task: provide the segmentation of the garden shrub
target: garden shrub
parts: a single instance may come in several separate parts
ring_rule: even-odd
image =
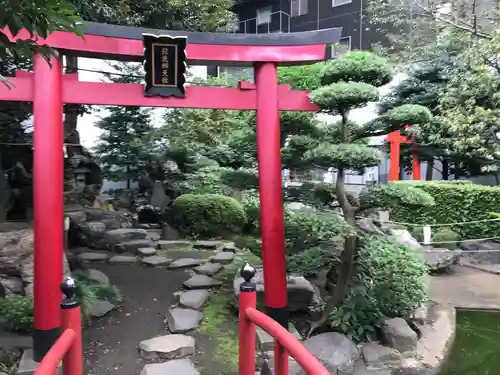
[[[21,332],[30,332],[33,328],[33,300],[29,297],[16,295],[12,295],[0,300],[0,318],[10,330]]]
[[[421,207],[398,205],[391,206],[391,219],[398,222],[407,222],[410,218],[413,223],[428,224],[464,222],[489,219],[493,218],[487,213],[496,211],[500,205],[500,187],[483,186],[464,181],[400,181],[392,184],[403,184],[415,187],[428,193],[434,198],[435,206],[431,207]],[[500,232],[500,221],[490,221],[477,223],[457,225],[448,228],[458,234],[460,239],[469,239],[498,236]]]
[[[252,234],[256,234],[260,233],[260,203],[258,194],[246,193],[244,198],[241,203],[246,217],[246,221],[243,229],[244,233]]]
[[[459,237],[457,233],[447,227],[442,228],[438,229],[432,234],[432,242],[437,242],[432,246],[439,248],[446,248],[452,250],[457,249]],[[439,243],[443,241],[445,243]]]
[[[424,303],[427,299],[427,267],[419,253],[403,245],[395,244],[385,237],[373,235],[365,237],[359,250],[358,263],[356,276],[341,307],[331,312],[329,322],[331,327],[342,332],[357,341],[361,341],[372,337],[382,322],[383,316],[394,317],[407,317]]]
[[[333,263],[334,259],[331,253],[319,247],[313,247],[296,254],[288,255],[286,261],[287,272],[303,276],[307,278],[316,276],[319,271],[330,267]]]
[[[324,245],[328,247],[339,245],[339,238],[354,234],[354,230],[351,226],[347,224],[341,216],[333,213],[310,209],[298,211],[292,212],[285,216],[285,240],[288,254],[294,254],[312,247]]]
[[[246,222],[246,218],[244,210],[241,204],[233,198],[226,196],[214,194],[183,194],[175,200],[172,206],[173,222],[180,232],[185,235],[205,237],[216,237],[234,233],[240,233]]]

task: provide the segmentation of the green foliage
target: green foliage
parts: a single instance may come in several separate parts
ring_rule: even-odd
[[[492,187],[467,183],[439,183],[431,181],[426,182],[422,181],[409,183],[402,181],[393,184],[405,186],[411,186],[427,193],[434,198],[435,206],[431,207],[411,207],[395,205],[391,208],[391,220],[405,222],[411,217],[412,223],[420,223],[424,225],[463,222],[492,219],[488,213],[496,210],[500,205],[500,187]],[[500,231],[500,223],[496,221],[484,222],[450,226],[449,228],[458,234],[463,239],[470,239],[497,236]]]
[[[221,177],[224,184],[233,188],[233,189],[244,190],[258,188],[258,173],[257,169],[249,168],[241,168],[234,170],[227,170],[223,171]]]
[[[369,102],[377,101],[379,97],[377,88],[369,84],[361,82],[339,82],[337,83],[333,83],[327,86],[322,86],[315,90],[309,95],[311,102],[317,105],[322,109],[332,114],[339,114],[349,110],[364,106]]]
[[[33,302],[32,298],[18,295],[12,295],[0,300],[0,319],[3,320],[7,327],[13,331],[28,332],[33,329]]]
[[[384,237],[376,236],[370,236],[363,239],[363,244],[359,250],[358,267],[356,277],[349,290],[348,295],[340,307],[331,313],[329,322],[331,327],[342,332],[357,341],[361,341],[372,338],[377,329],[381,324],[384,316],[396,316],[407,317],[427,300],[427,268],[419,253],[403,245],[394,244]]]
[[[300,211],[290,212],[285,217],[285,241],[288,254],[295,254],[310,248],[318,246],[327,248],[331,247],[338,248],[342,242],[340,239],[347,236],[355,234],[354,229],[339,215],[333,213],[310,209]]]
[[[77,270],[71,274],[75,278],[77,287],[75,295],[80,302],[82,317],[88,321],[91,317],[90,312],[91,307],[100,300],[106,300],[112,302],[121,302],[123,298],[120,291],[116,286],[103,283],[100,282],[91,278],[86,270]]]
[[[290,84],[293,89],[302,90],[312,90],[320,86],[320,78],[325,67],[325,63],[316,63],[316,64],[300,66],[280,67],[278,69],[278,80],[280,84]]]
[[[320,270],[328,269],[334,264],[334,259],[331,253],[319,247],[313,247],[296,254],[288,255],[286,259],[286,264],[287,272],[303,276],[307,278],[316,276]]]
[[[426,192],[419,189],[411,184],[390,184],[385,185],[379,184],[364,188],[359,195],[359,199],[361,206],[386,208],[398,205],[402,207],[431,207],[435,205],[434,198]]]
[[[244,233],[251,234],[260,234],[260,202],[258,194],[253,194],[249,191],[245,196],[241,204],[245,213],[246,218],[246,222],[244,228]]]
[[[459,238],[458,234],[449,228],[444,227],[435,231],[432,237],[432,242],[435,242],[434,247],[445,248],[452,250],[457,249],[458,245]]]
[[[392,77],[392,72],[386,60],[368,51],[356,51],[346,53],[341,58],[328,61],[321,77],[321,85],[328,85],[340,81],[347,82],[363,82],[370,85],[378,87],[389,83]]]
[[[327,143],[322,143],[317,147],[307,152],[305,156],[313,165],[327,169],[329,167],[333,165],[339,168],[351,169],[353,170],[362,171],[367,167],[378,166],[382,161],[382,154],[376,149],[362,145],[350,144],[344,144],[334,145]]]
[[[0,30],[8,28],[15,37],[23,27],[28,30],[32,37],[46,38],[51,33],[59,30],[71,32],[81,36],[79,29],[79,25],[81,21],[80,17],[76,14],[76,10],[69,2],[62,0],[46,0],[42,2],[11,0],[1,0],[0,5],[2,12],[2,16],[0,19]],[[0,63],[11,57],[18,59],[30,58],[33,52],[41,52],[45,58],[49,58],[51,53],[49,48],[42,46],[37,46],[35,42],[30,40],[20,40],[16,42],[10,42],[5,34],[0,31]],[[4,82],[10,87],[6,78],[0,74],[0,81]]]
[[[229,234],[241,232],[246,221],[245,211],[239,202],[230,197],[214,194],[183,194],[175,200],[172,206],[173,214],[173,219],[172,223],[178,228],[181,233],[188,235],[212,238]]]
[[[427,123],[431,118],[431,114],[429,110],[425,107],[420,105],[412,104],[404,104],[389,110],[378,118],[382,121],[387,123],[391,125],[410,124],[414,125],[423,124]]]

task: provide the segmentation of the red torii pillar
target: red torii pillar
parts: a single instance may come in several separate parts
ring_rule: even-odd
[[[418,156],[418,152],[416,143],[416,139],[413,135],[413,137],[402,136],[400,131],[396,131],[390,133],[387,137],[390,147],[390,160],[389,177],[389,181],[398,181],[400,172],[400,149],[401,143],[411,144],[412,148],[412,180],[421,180],[421,172],[420,161]]]

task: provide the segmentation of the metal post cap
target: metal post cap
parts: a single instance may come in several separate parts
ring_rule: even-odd
[[[249,283],[256,273],[256,268],[251,265],[248,263],[247,263],[241,268],[240,275],[242,276],[246,283]]]
[[[64,278],[60,285],[60,289],[67,299],[72,299],[75,297],[76,289],[76,282],[74,278],[70,277],[65,277],[67,278]]]

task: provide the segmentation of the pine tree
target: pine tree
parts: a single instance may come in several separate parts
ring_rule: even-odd
[[[105,178],[115,181],[126,181],[129,190],[132,182],[136,181],[145,170],[153,161],[153,128],[151,124],[151,110],[138,107],[126,106],[124,107],[105,107],[110,114],[98,121],[96,125],[101,131],[98,144],[95,150],[100,157]],[[116,83],[137,83],[141,78],[139,65],[127,63],[109,64],[116,71],[120,74],[107,74],[107,78]]]

